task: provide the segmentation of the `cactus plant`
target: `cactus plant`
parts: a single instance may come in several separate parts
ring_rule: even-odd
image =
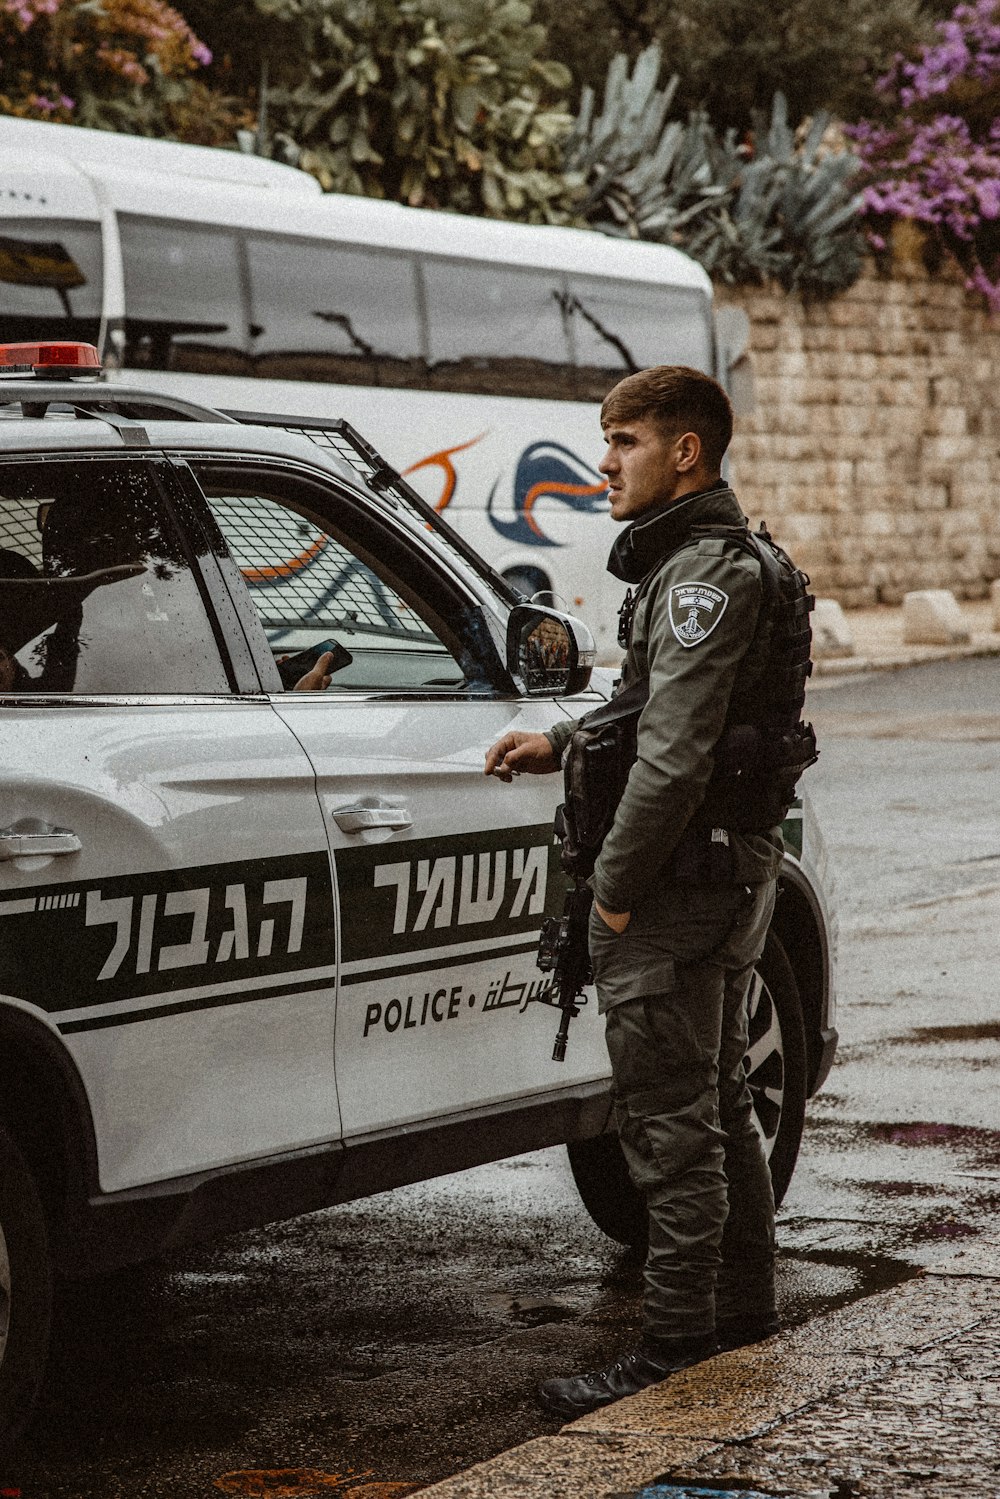
[[[611,61],[601,113],[596,114],[593,91],[585,88],[574,127],[565,147],[565,167],[586,183],[580,211],[588,221],[607,232],[659,240],[679,246],[699,260],[711,274],[731,282],[774,280],[807,294],[829,295],[850,285],[860,272],[862,248],[859,220],[862,202],[852,183],[859,163],[847,149],[828,149],[829,117],[817,115],[801,137],[790,128],[784,96],[776,94],[769,123],[756,122],[752,147],[740,143],[732,129],[720,136],[702,111],[691,112],[686,123],[667,118],[677,85],[676,76],[661,88],[662,53],[656,43],[641,53],[630,76],[624,54]]]

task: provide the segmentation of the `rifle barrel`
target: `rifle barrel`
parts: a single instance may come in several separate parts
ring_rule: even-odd
[[[564,1062],[566,1054],[569,1024],[573,1013],[568,1009],[563,1009],[557,1034],[555,1039],[552,1057],[553,1061]]]

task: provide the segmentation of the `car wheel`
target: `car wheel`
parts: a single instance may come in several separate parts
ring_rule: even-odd
[[[794,1170],[803,1128],[806,1091],[804,1031],[797,983],[779,939],[771,932],[753,976],[749,996],[749,1046],[744,1062],[771,1174],[776,1204],[782,1200]],[[567,1147],[572,1172],[584,1206],[598,1227],[615,1241],[640,1249],[646,1245],[647,1229],[645,1201],[632,1182],[615,1133],[569,1143]]]
[[[568,1142],[567,1147],[572,1174],[584,1206],[598,1228],[615,1241],[643,1251],[647,1241],[648,1227],[645,1200],[632,1183],[616,1133],[606,1133],[596,1137]]]
[[[0,1451],[23,1431],[31,1415],[44,1372],[48,1349],[52,1302],[52,1281],[45,1218],[33,1177],[20,1151],[6,1132],[0,1129]]]
[[[776,1205],[782,1201],[792,1178],[803,1131],[806,1096],[806,1062],[802,1009],[797,982],[779,938],[770,931],[762,957],[754,973],[748,998],[749,1016],[749,1044],[744,1063],[771,1175]]]

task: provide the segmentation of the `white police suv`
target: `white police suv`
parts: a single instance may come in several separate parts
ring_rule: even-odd
[[[608,689],[590,684],[591,640],[580,623],[521,601],[345,423],[228,415],[165,396],[103,384],[88,345],[0,346],[0,984],[0,1427],[10,1436],[25,1425],[45,1366],[52,1278],[99,1273],[212,1234],[260,1224],[532,1148],[566,1142],[585,1204],[604,1229],[628,1241],[644,1227],[611,1134],[606,1051],[593,1003],[575,1020],[565,1063],[551,1059],[556,1016],[534,957],[542,918],[561,909],[565,886],[551,829],[559,778],[525,778],[515,791],[482,773],[485,749],[509,728],[537,730],[582,711]],[[833,1054],[831,933],[820,882],[818,832],[801,813],[789,822],[782,895],[752,997],[751,1077],[779,1195],[794,1167],[806,1097],[826,1076]]]

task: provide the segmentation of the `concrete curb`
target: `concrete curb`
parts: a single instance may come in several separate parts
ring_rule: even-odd
[[[971,658],[1000,656],[1000,633],[976,634],[968,643],[945,646],[905,646],[889,640],[880,648],[869,642],[863,653],[842,657],[820,657],[814,661],[813,682],[818,678],[856,675],[879,670],[896,670],[925,662]]]
[[[991,1374],[1000,1358],[1000,1241],[982,1240],[891,1289],[859,1301],[754,1346],[719,1356],[616,1404],[419,1492],[434,1499],[637,1499],[648,1484],[693,1484],[718,1489],[755,1488],[812,1499],[860,1494],[896,1499],[903,1495],[1000,1495],[998,1389],[983,1403],[983,1349],[992,1349]],[[937,1422],[916,1419],[922,1384],[929,1390],[923,1414],[944,1388],[948,1406]]]
[[[991,599],[964,601],[958,608],[968,639],[936,644],[913,644],[905,640],[905,612],[902,605],[855,609],[844,616],[853,649],[847,655],[818,655],[814,662],[813,685],[830,685],[828,679],[880,670],[892,670],[933,661],[1000,656],[1000,633]]]

